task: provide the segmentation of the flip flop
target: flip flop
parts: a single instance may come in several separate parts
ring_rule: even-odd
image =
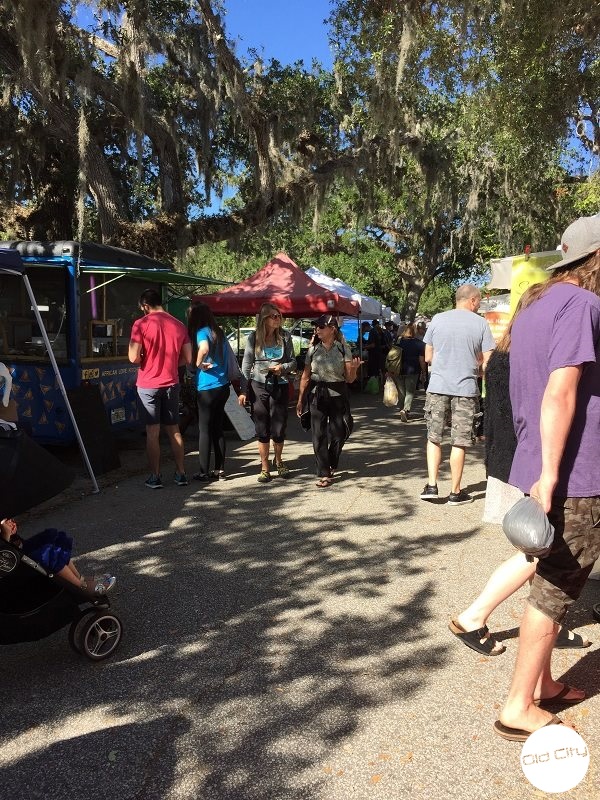
[[[591,645],[591,641],[585,639],[580,635],[561,625],[554,647],[557,649],[581,649],[589,647]]]
[[[504,653],[506,649],[504,645],[501,645],[501,649],[494,650],[494,647],[499,643],[489,635],[489,630],[486,624],[480,629],[467,632],[461,627],[457,621],[451,620],[448,627],[451,632],[467,646],[475,651],[487,656],[495,656]]]
[[[569,699],[565,696],[574,689],[567,684],[563,684],[563,688],[556,694],[550,697],[534,700],[534,704],[542,708],[547,705],[554,706],[558,705],[561,706],[568,706],[577,704],[587,699],[585,695],[581,698]]]
[[[510,741],[521,742],[525,742],[533,732],[506,726],[498,720],[494,724],[493,728],[496,733],[503,738]],[[560,725],[564,724],[562,720],[554,714],[549,721],[542,727],[546,727],[550,725]]]
[[[331,487],[333,483],[333,479],[329,476],[325,476],[320,478],[316,485],[319,488],[327,488]]]

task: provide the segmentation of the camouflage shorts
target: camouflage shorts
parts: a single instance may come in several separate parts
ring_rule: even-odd
[[[600,552],[600,496],[586,498],[555,498],[548,516],[555,529],[554,541],[550,554],[538,562],[529,597],[529,603],[555,622],[561,622],[570,604],[578,598]]]
[[[443,436],[444,427],[448,424],[451,428],[450,440],[452,445],[460,447],[467,447],[473,444],[474,436],[474,428],[475,418],[479,411],[479,397],[471,397],[450,396],[432,393],[427,393],[424,411],[427,428],[428,440],[437,444],[441,444]]]

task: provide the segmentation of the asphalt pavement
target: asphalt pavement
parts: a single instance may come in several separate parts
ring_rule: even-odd
[[[83,572],[113,572],[119,578],[111,600],[125,627],[122,644],[111,660],[95,665],[70,649],[65,629],[40,642],[1,648],[0,796],[14,800],[92,798],[96,800],[218,800],[515,799],[547,796],[529,784],[520,767],[521,745],[501,740],[491,729],[507,691],[517,648],[518,625],[527,593],[524,589],[498,609],[489,625],[508,650],[491,659],[469,650],[448,631],[447,622],[475,596],[494,567],[513,552],[498,527],[481,524],[485,483],[482,444],[468,452],[464,484],[474,497],[473,504],[450,508],[444,501],[450,488],[447,464],[441,469],[439,502],[422,502],[418,496],[425,482],[425,427],[421,418],[405,424],[376,397],[354,396],[355,430],[343,453],[338,480],[329,490],[316,488],[311,440],[292,417],[284,456],[293,474],[265,485],[256,483],[259,468],[255,442],[228,441],[227,481],[182,487],[172,484],[173,462],[164,462],[165,489],[147,490],[143,438],[122,453],[123,469],[101,477],[101,494],[91,495],[89,481],[81,475],[71,491],[25,516],[21,529],[25,537],[46,526],[64,528],[76,538],[76,561]],[[591,750],[588,776],[563,797],[586,800],[599,796],[600,708],[600,628],[592,620],[591,605],[599,599],[600,583],[590,580],[566,622],[594,642],[588,650],[554,652],[555,676],[588,691],[590,699],[560,715],[575,724]],[[188,474],[196,467],[193,429],[186,436]]]

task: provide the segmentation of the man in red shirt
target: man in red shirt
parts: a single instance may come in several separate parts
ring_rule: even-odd
[[[159,439],[161,423],[168,435],[176,466],[174,480],[177,485],[187,485],[188,481],[185,473],[183,441],[179,429],[179,382],[178,367],[191,363],[192,350],[186,326],[171,315],[164,311],[160,294],[156,289],[146,289],[140,297],[140,308],[145,316],[133,323],[129,347],[129,361],[140,366],[137,378],[137,391],[145,415],[147,453],[151,474],[144,484],[151,489],[162,488],[162,477],[160,473],[160,448]]]

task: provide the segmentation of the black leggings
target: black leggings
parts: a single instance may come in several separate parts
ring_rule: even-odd
[[[224,408],[230,393],[230,384],[213,389],[202,390],[197,392],[199,441],[199,466],[201,474],[209,474],[211,446],[214,451],[214,470],[224,470],[225,448],[225,441],[223,431],[223,426],[225,413]]]
[[[345,396],[331,396],[321,400],[321,410],[317,406],[312,397],[310,407],[311,417],[312,441],[317,463],[317,473],[319,477],[326,477],[330,475],[330,470],[337,469],[340,455],[346,438],[346,427],[344,421],[344,415],[348,402]]]
[[[264,384],[252,381],[252,389],[254,396],[252,407],[252,413],[258,442],[266,443],[272,440],[276,443],[283,443],[285,440],[288,412],[289,384],[279,384],[277,398],[266,393]]]

